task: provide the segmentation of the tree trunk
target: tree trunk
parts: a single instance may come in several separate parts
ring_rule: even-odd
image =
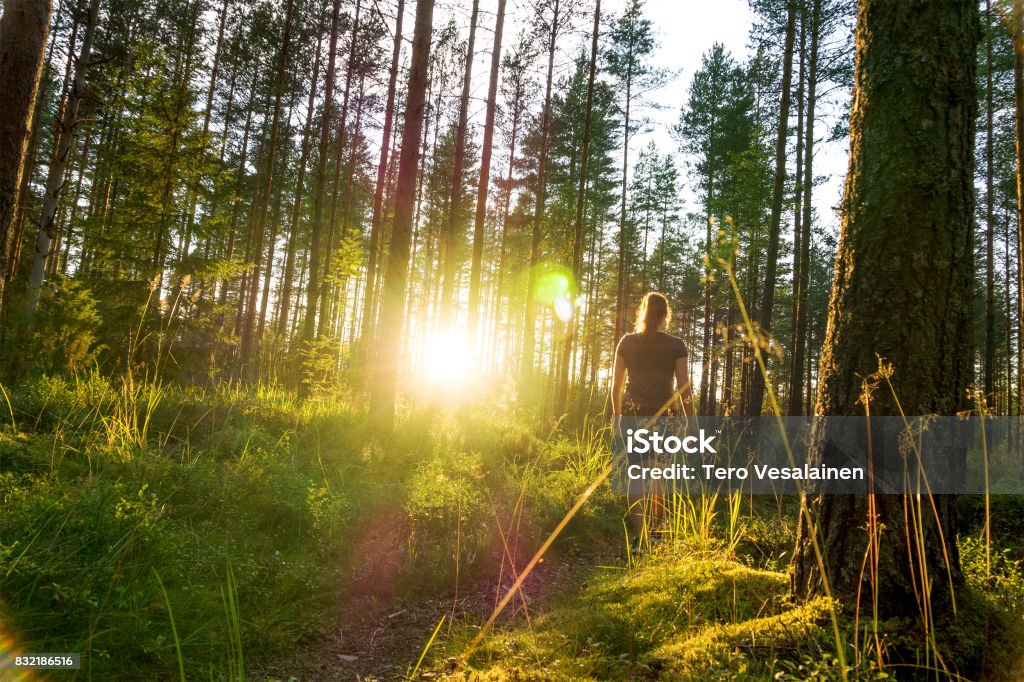
[[[362,0],[356,0],[346,71],[345,83],[337,135],[336,155],[329,226],[323,266],[323,274],[319,298],[320,312],[317,328],[317,338],[322,337],[330,332],[333,313],[335,278],[331,276],[331,266],[339,232],[344,231],[344,226],[339,227],[337,216],[338,203],[341,197],[341,184],[343,160],[348,139],[348,119],[352,82],[355,75]]]
[[[361,347],[364,353],[371,343],[376,325],[376,313],[378,254],[383,229],[384,205],[384,195],[394,115],[394,107],[396,96],[396,88],[402,39],[402,26],[405,0],[398,0],[391,66],[389,77],[379,161],[377,171],[367,257],[367,269],[361,330]]]
[[[320,134],[318,149],[317,172],[314,194],[314,208],[311,226],[311,243],[308,257],[305,316],[303,323],[302,341],[307,344],[313,341],[316,325],[316,312],[320,289],[320,275],[319,267],[322,254],[323,222],[327,169],[327,161],[336,74],[336,63],[339,27],[340,0],[333,0],[331,26],[331,33]]]
[[[440,300],[442,323],[443,327],[451,327],[455,318],[456,303],[454,296],[457,269],[455,249],[456,234],[461,220],[460,211],[464,190],[464,179],[465,151],[468,120],[468,109],[475,45],[475,37],[479,6],[479,0],[473,0],[465,61],[457,131],[456,137],[446,223],[441,233],[442,285]]]
[[[532,225],[531,245],[527,286],[521,368],[524,378],[532,375],[534,368],[534,351],[536,339],[536,304],[533,293],[540,257],[540,249],[542,238],[542,227],[546,198],[546,180],[545,175],[550,131],[552,91],[556,50],[556,42],[560,26],[560,0],[555,0],[549,34],[548,59],[545,97],[542,118],[541,143],[537,171],[534,214]]]
[[[468,319],[468,330],[471,346],[476,350],[480,313],[480,298],[482,261],[484,244],[484,230],[490,177],[492,152],[501,55],[501,48],[505,15],[506,0],[498,0],[491,59],[491,68],[485,122],[483,144],[481,152],[481,165],[477,191],[477,196],[471,264]]]
[[[18,212],[19,195],[26,157],[34,104],[44,57],[51,7],[50,0],[6,0],[0,24],[0,310],[5,303],[5,284],[12,264],[9,259],[12,251],[13,221]]]
[[[509,159],[506,177],[506,188],[503,199],[497,272],[494,297],[495,318],[494,333],[492,339],[492,354],[498,356],[498,340],[501,335],[502,307],[502,299],[508,247],[508,237],[509,221],[513,188],[513,179],[516,157],[516,149],[519,131],[519,126],[523,111],[520,105],[522,98],[516,96],[510,104],[511,126],[509,146]],[[514,338],[512,314],[506,317],[505,339],[509,340]],[[513,354],[507,352],[508,356],[514,358]]]
[[[279,309],[276,328],[276,332],[279,337],[285,337],[288,330],[289,303],[292,293],[292,280],[294,276],[295,261],[304,194],[305,180],[310,149],[310,141],[321,58],[321,47],[322,39],[318,39],[304,125],[302,139],[302,143],[290,220],[290,230],[284,270],[279,291],[278,302]]]
[[[1012,254],[1010,221],[1004,211],[1003,221],[1004,239],[1004,273],[1005,311],[1004,338],[1006,351],[1005,364],[1005,393],[1003,414],[1008,415],[1013,414],[1012,396],[1013,390],[1013,353],[1011,339],[1011,332],[1013,325],[1013,308],[1011,292],[1012,287],[1011,280],[1011,262]]]
[[[986,232],[985,236],[986,252],[985,327],[984,366],[984,399],[992,406],[997,402],[994,392],[995,350],[994,251],[994,198],[993,108],[993,57],[991,17],[991,0],[986,0],[986,9],[985,13],[986,29],[986,139],[985,145],[986,171]]]
[[[786,178],[786,153],[791,92],[792,68],[796,20],[796,1],[791,0],[788,4],[783,60],[781,95],[775,153],[775,171],[770,216],[764,290],[759,319],[760,331],[765,334],[770,334],[774,304],[781,220]],[[754,368],[752,377],[747,413],[755,416],[760,414],[765,390],[765,378],[759,368]]]
[[[407,100],[404,118],[397,184],[395,192],[395,214],[383,288],[383,300],[380,341],[375,366],[376,374],[370,401],[370,412],[373,419],[383,429],[393,428],[399,367],[402,357],[402,329],[413,215],[421,127],[423,122],[429,61],[434,0],[418,0],[415,20]]]
[[[580,283],[582,276],[582,258],[585,198],[586,194],[589,162],[592,114],[597,62],[601,10],[600,0],[596,0],[595,6],[587,89],[578,187],[576,201],[572,264],[573,280],[570,292],[572,299],[572,313],[568,320],[562,355],[561,368],[556,397],[556,411],[563,412],[567,406],[569,378],[569,365],[576,329],[577,312],[576,299],[580,292]]]
[[[794,370],[801,378],[790,398],[790,414],[798,414],[802,411],[799,406],[800,395],[804,392],[804,367],[806,363],[808,321],[811,313],[808,311],[809,289],[810,253],[812,210],[814,135],[818,52],[819,45],[821,1],[815,0],[811,14],[810,35],[811,39],[808,72],[803,171],[804,175],[802,182],[803,197],[801,204],[803,215],[801,222],[800,257],[801,267],[798,275],[798,297],[796,305],[800,313],[796,321],[793,362]]]
[[[953,415],[966,406],[973,365],[973,151],[976,110],[976,47],[978,32],[978,5],[972,0],[937,4],[926,0],[862,0],[858,15],[849,171],[844,192],[841,233],[819,381],[816,415],[862,415],[862,380],[879,369],[879,357],[894,368],[892,383],[899,405],[883,383],[870,404],[872,415]],[[807,499],[807,512],[801,516],[794,562],[793,589],[798,599],[827,592],[856,609],[858,596],[882,618],[920,613],[927,618],[950,607],[949,586],[962,580],[952,520],[954,496],[941,496],[925,502],[909,495],[836,495],[818,486]],[[813,537],[824,555],[825,576],[820,572]],[[822,461],[821,447],[811,451],[812,461]],[[905,514],[919,514],[918,523],[908,524]],[[861,571],[867,556],[870,570]]]
[[[625,98],[623,110],[624,115],[623,134],[623,153],[622,160],[620,208],[618,244],[619,254],[617,276],[614,344],[617,344],[626,329],[627,302],[626,288],[628,252],[627,231],[628,158],[630,129],[630,108],[632,96],[632,80],[628,74],[625,81]]]
[[[85,86],[85,78],[91,56],[91,49],[98,20],[100,0],[91,0],[88,10],[83,40],[75,69],[75,73],[57,129],[54,153],[48,169],[40,226],[37,234],[33,263],[26,300],[26,312],[30,316],[34,313],[38,304],[42,284],[55,233],[57,211],[61,192],[64,186],[68,157],[73,145],[78,122],[78,113]]]
[[[1017,230],[1017,255],[1018,261],[1017,284],[1017,300],[1018,326],[1024,321],[1024,245],[1024,2],[1014,2],[1012,19],[1014,50],[1013,62],[1015,105],[1016,175],[1017,207],[1016,214]],[[1024,365],[1021,361],[1024,356],[1024,332],[1019,331],[1017,337],[1018,372],[1017,377],[1017,415],[1024,415]]]
[[[273,110],[262,187],[258,198],[260,202],[254,233],[253,255],[254,265],[250,276],[241,341],[239,375],[246,371],[255,346],[259,342],[256,324],[256,312],[263,253],[269,207],[272,200],[273,178],[282,110],[282,100],[287,69],[295,0],[287,0],[284,32],[280,49],[275,80]],[[267,263],[265,267],[270,268],[272,263]]]

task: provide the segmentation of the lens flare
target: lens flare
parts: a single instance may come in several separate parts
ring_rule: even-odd
[[[559,297],[555,299],[553,306],[555,315],[564,323],[567,322],[572,318],[574,311],[574,306],[572,301],[565,297]]]
[[[560,298],[569,299],[574,288],[572,273],[562,266],[549,264],[542,265],[543,270],[539,272],[533,287],[532,295],[535,300],[543,304],[553,304]]]

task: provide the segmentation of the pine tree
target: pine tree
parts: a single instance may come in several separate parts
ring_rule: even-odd
[[[875,391],[870,404],[871,415],[956,415],[966,404],[973,363],[972,227],[974,204],[973,152],[976,109],[977,2],[933,3],[922,0],[863,0],[858,17],[856,79],[851,118],[851,155],[843,202],[842,228],[815,411],[816,415],[863,415],[862,379],[878,372],[880,361],[891,365],[894,396],[887,390]],[[826,591],[854,606],[862,598],[879,618],[920,612],[931,623],[932,614],[952,613],[952,588],[962,580],[952,520],[954,498],[949,495],[915,503],[899,495],[834,495],[817,488],[802,513],[794,561],[793,591],[801,598]],[[906,504],[924,504],[918,523],[909,525]],[[875,578],[864,584],[860,567],[866,559]],[[923,603],[920,579],[931,577]],[[810,452],[813,463],[824,455],[818,447]],[[925,124],[912,127],[903,124],[910,117]],[[863,532],[866,522],[876,535]]]

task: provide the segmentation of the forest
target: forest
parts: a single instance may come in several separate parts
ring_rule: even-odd
[[[410,0],[4,0],[0,32],[0,679],[122,680],[606,680],[1024,680],[1024,332],[1024,0]],[[630,528],[637,503],[612,485],[619,339],[643,326],[648,292],[662,292],[672,306],[664,330],[680,339],[694,419],[969,416],[1016,427],[1018,435],[985,445],[1017,467],[1003,491],[982,494],[832,494],[826,485],[771,495],[731,488],[665,497],[662,523]],[[78,653],[75,670],[29,669],[17,656]],[[829,452],[810,443],[818,464]]]

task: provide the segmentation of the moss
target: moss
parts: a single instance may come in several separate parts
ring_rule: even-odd
[[[675,639],[663,645],[649,654],[645,661],[673,679],[687,680],[734,679],[740,675],[755,673],[758,668],[772,667],[780,655],[817,641],[825,645],[825,635],[819,624],[827,618],[832,605],[828,599],[821,598],[771,616],[756,618],[740,622],[713,625]]]
[[[772,647],[792,648],[812,640],[816,645],[807,651],[819,651],[817,641],[827,639],[819,623],[829,610],[827,601],[818,600],[797,608],[787,605],[788,577],[783,573],[752,568],[721,556],[653,556],[634,570],[607,568],[594,570],[581,592],[561,598],[543,615],[535,617],[527,631],[511,627],[494,633],[471,659],[471,669],[452,679],[508,680],[549,679],[630,679],[659,677],[705,679],[714,665],[731,675],[760,668],[762,659],[771,667],[775,659]],[[448,644],[450,653],[459,650],[453,641]]]

